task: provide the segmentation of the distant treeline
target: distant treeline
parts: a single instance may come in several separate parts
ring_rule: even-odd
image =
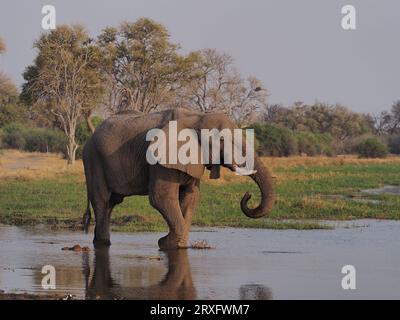
[[[378,115],[364,114],[354,112],[342,105],[332,105],[317,102],[311,105],[304,104],[300,102],[295,103],[291,106],[285,106],[277,104],[266,106],[258,116],[258,123],[255,127],[257,132],[258,140],[262,141],[259,153],[284,156],[295,154],[305,154],[309,155],[322,154],[327,155],[357,153],[363,157],[385,157],[388,153],[400,154],[400,100],[392,104],[391,110],[382,112]]]
[[[247,127],[254,129],[256,138],[255,145],[257,154],[261,156],[268,156],[283,157],[299,155],[305,156],[315,156],[319,155],[334,156],[338,153],[334,137],[329,133],[315,133],[308,131],[295,130],[284,127],[280,124],[273,124],[264,122],[253,124]],[[12,123],[0,128],[0,148],[7,148],[23,150],[31,152],[54,152],[61,153],[67,158],[65,134],[60,130],[56,128],[43,128],[28,126],[18,123]],[[400,135],[385,140],[368,133],[349,139],[345,145],[344,152],[340,153],[358,154],[362,157],[384,157],[390,152],[394,154],[400,154]],[[79,147],[76,154],[76,158],[81,158],[83,146],[92,133],[88,128],[86,122],[82,121],[77,125],[76,136]],[[102,121],[99,117],[94,117],[93,121],[96,127]],[[387,140],[387,144],[383,143]]]
[[[391,126],[389,131],[378,131],[371,116],[353,112],[340,105],[331,106],[326,104],[317,103],[313,105],[297,104],[291,107],[285,107],[277,105],[268,106],[254,115],[254,123],[246,127],[255,129],[256,143],[256,150],[259,155],[283,157],[295,155],[302,155],[313,156],[320,155],[333,156],[337,154],[358,154],[363,157],[384,157],[389,153],[400,154],[400,132]],[[58,126],[56,117],[46,116],[40,114],[29,119],[26,118],[26,112],[22,112],[24,105],[18,102],[18,95],[8,104],[3,104],[11,112],[1,113],[0,140],[0,148],[11,148],[29,151],[46,152],[59,152],[68,157],[66,148],[67,142],[65,134]],[[76,153],[76,158],[81,158],[83,145],[92,133],[86,121],[82,119],[76,127],[76,141],[79,146]],[[103,120],[99,117],[94,115],[91,120],[92,125],[96,126]],[[392,114],[400,104],[395,104],[390,113],[385,113],[386,118]]]
[[[353,112],[344,106],[319,103],[308,105],[297,103],[293,106],[287,107],[279,105],[269,105],[254,112],[252,116],[252,124],[245,126],[255,130],[257,154],[265,156],[278,156],[305,155],[309,156],[322,155],[333,156],[337,154],[352,154],[356,153],[363,157],[384,157],[389,153],[400,154],[400,126],[396,126],[396,112],[400,107],[400,103],[394,104],[391,111],[382,113],[387,125],[382,125],[383,120],[378,117]],[[58,122],[57,117],[44,109],[42,113],[35,109],[27,108],[25,104],[20,102],[18,92],[14,87],[10,86],[4,90],[4,85],[0,93],[0,148],[11,148],[29,151],[46,152],[61,152],[68,158],[66,136]],[[80,159],[84,143],[92,133],[85,118],[81,118],[76,127],[75,136],[78,147],[76,151],[76,157]],[[91,122],[94,127],[103,120],[98,116],[91,116]]]

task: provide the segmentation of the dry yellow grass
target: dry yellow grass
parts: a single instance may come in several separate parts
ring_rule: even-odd
[[[322,209],[327,208],[328,204],[329,205],[335,208],[335,209],[342,210],[344,209],[346,205],[346,201],[339,199],[335,199],[335,201],[331,203],[327,203],[325,199],[321,198],[322,197],[318,195],[316,196],[306,196],[302,197],[290,205],[294,207],[306,210],[315,209]]]
[[[21,152],[16,150],[2,150],[0,153],[0,180],[28,180],[60,177],[66,174],[78,174],[83,180],[83,164],[81,160],[77,160],[75,166],[69,166],[66,161],[61,155],[55,154]],[[263,157],[262,160],[265,165],[273,171],[280,168],[327,166],[340,166],[348,164],[358,165],[373,164],[400,164],[400,157],[390,157],[383,159],[360,159],[354,155],[345,155],[347,156],[327,157],[322,156],[316,157],[303,157],[297,156],[284,158],[272,157]],[[209,179],[209,173],[207,170],[202,180],[207,183],[212,184],[221,184],[235,182],[248,181],[248,177],[241,177],[236,175],[232,172],[225,168],[221,168],[221,179],[215,180]],[[317,179],[335,174],[331,172],[311,174],[304,174],[298,173],[294,174],[287,172],[273,175],[280,181],[296,179],[297,180]]]
[[[0,181],[9,180],[27,180],[51,178],[59,177],[69,173],[78,174],[83,174],[83,166],[82,161],[78,160],[75,166],[71,166],[67,165],[67,161],[63,159],[61,155],[48,153],[49,154],[43,153],[32,152],[34,153],[23,152],[16,150],[2,150],[0,153]]]
[[[393,156],[381,159],[361,159],[354,155],[341,155],[334,157],[328,157],[324,156],[310,157],[294,156],[285,158],[269,157],[263,157],[262,160],[269,168],[284,168],[297,167],[301,166],[303,167],[326,166],[337,166],[349,164],[357,165],[370,164],[400,164],[400,157],[396,156]]]

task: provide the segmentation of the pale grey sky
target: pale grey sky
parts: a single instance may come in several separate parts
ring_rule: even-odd
[[[87,27],[92,36],[96,36],[106,25],[117,25],[124,20],[133,21],[140,17],[149,17],[164,24],[170,32],[173,41],[181,44],[185,52],[207,47],[214,48],[232,55],[242,75],[253,75],[261,79],[271,94],[269,101],[287,104],[297,101],[311,103],[316,100],[325,102],[345,104],[355,111],[376,113],[390,107],[392,102],[400,98],[400,1],[395,0],[195,0],[52,0],[0,0],[0,35],[5,39],[8,49],[7,53],[0,58],[0,70],[5,71],[18,86],[23,83],[22,73],[27,65],[31,63],[35,55],[32,45],[41,33],[42,5],[53,4],[57,11],[57,24],[70,23],[82,23]],[[341,28],[341,7],[347,4],[354,5],[357,11],[357,31],[346,31]]]

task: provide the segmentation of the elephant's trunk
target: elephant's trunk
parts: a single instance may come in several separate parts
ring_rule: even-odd
[[[250,175],[252,179],[256,182],[261,192],[261,201],[259,205],[255,208],[249,208],[247,204],[252,195],[248,192],[246,192],[241,201],[241,209],[245,215],[251,218],[259,218],[264,216],[269,213],[273,206],[275,202],[275,188],[273,179],[271,174],[269,170],[265,168],[260,159],[256,158],[255,161],[255,167],[256,173]]]

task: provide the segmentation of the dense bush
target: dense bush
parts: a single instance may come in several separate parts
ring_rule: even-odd
[[[29,130],[29,134],[25,138],[26,141],[25,150],[29,151],[48,152],[63,152],[66,147],[66,139],[64,133],[58,130],[53,130],[41,128],[35,128]]]
[[[390,152],[394,154],[400,154],[400,135],[394,135],[396,136],[392,136],[389,138],[389,142],[388,144]]]
[[[11,123],[0,129],[0,148],[6,148],[23,150],[31,152],[51,152],[62,153],[66,157],[66,150],[67,140],[64,133],[59,130],[34,127],[29,127],[19,123]],[[91,135],[91,133],[87,127],[86,122],[83,121],[78,124],[76,131],[76,141],[79,145],[76,156],[78,159],[82,157],[82,152],[84,144]],[[95,116],[92,120],[95,127],[103,120]]]
[[[382,143],[379,139],[372,137],[373,138],[368,138],[357,145],[356,149],[360,157],[365,158],[382,158],[386,157],[388,153],[388,149],[386,145]]]
[[[41,128],[37,128],[25,127],[24,125],[16,123],[12,123],[3,128],[1,137],[2,143],[1,142],[2,148],[18,149],[33,152],[33,151],[42,152],[64,152],[66,145],[66,140],[64,135],[61,131],[57,130]]]
[[[366,134],[365,134],[353,137],[350,138],[345,140],[343,143],[344,147],[343,149],[343,153],[348,154],[357,154],[358,152],[358,148],[359,144],[370,138],[374,138],[376,137],[374,134],[368,133]]]
[[[296,131],[285,128],[278,125],[266,124],[255,124],[249,127],[255,129],[256,145],[257,153],[262,156],[285,156],[305,154],[311,156],[324,154],[325,155],[332,155],[333,153],[331,145],[332,141],[330,134],[316,134],[309,132]]]
[[[21,124],[17,123],[12,123],[8,125],[6,125],[3,129],[3,133],[2,142],[3,148],[19,149],[23,150],[25,147],[26,142],[25,138],[27,129]]]
[[[288,156],[297,153],[297,146],[296,141],[291,131],[291,130],[281,127],[272,125],[264,124],[256,124],[250,127],[254,129],[254,130],[257,141],[257,154],[265,156]]]
[[[332,156],[334,153],[332,147],[332,137],[328,134],[322,134],[299,131],[293,131],[293,133],[297,139],[298,149],[299,154],[305,154],[309,156],[321,155],[325,155]]]

